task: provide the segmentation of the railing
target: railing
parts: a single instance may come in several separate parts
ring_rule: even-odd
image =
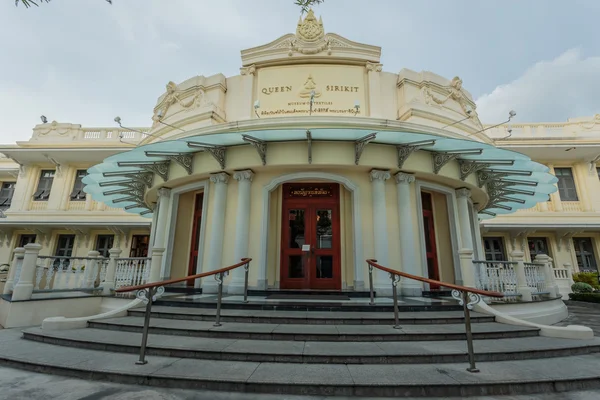
[[[477,271],[477,280],[476,285],[479,289],[499,292],[504,294],[502,301],[507,302],[516,301],[519,295],[517,291],[517,278],[515,268],[517,262],[499,261],[486,261],[474,260],[473,263],[476,267]]]
[[[87,290],[97,288],[103,280],[106,270],[108,259],[92,257],[69,257],[47,256],[38,256],[35,269],[34,291],[42,291],[75,290],[80,289]]]
[[[498,292],[481,290],[473,288],[456,285],[413,275],[388,268],[381,265],[377,264],[377,260],[371,259],[367,260],[369,275],[370,299],[370,305],[374,305],[373,272],[373,268],[389,273],[392,284],[393,305],[394,311],[395,329],[400,329],[399,322],[399,315],[397,289],[397,285],[401,277],[423,282],[432,285],[441,286],[452,289],[452,297],[459,301],[459,304],[463,306],[469,363],[470,365],[467,371],[472,372],[479,372],[475,365],[473,341],[470,318],[470,312],[476,304],[480,302],[482,296],[501,298],[505,295]]]
[[[562,201],[561,204],[564,212],[578,212],[582,211],[582,206],[580,202],[578,201]]]
[[[547,284],[545,278],[545,271],[546,265],[539,263],[530,263],[524,262],[524,268],[527,285],[529,287],[532,289],[532,294],[537,296],[547,293]]]
[[[46,201],[32,201],[31,203],[30,210],[33,211],[42,211],[47,210],[48,204],[48,202]]]
[[[151,312],[152,303],[164,293],[164,286],[172,284],[191,281],[213,275],[218,284],[217,303],[216,317],[214,327],[221,326],[220,319],[223,291],[223,286],[224,278],[228,275],[230,271],[243,266],[245,271],[244,296],[244,302],[247,303],[248,280],[249,264],[252,258],[243,258],[240,263],[235,264],[231,266],[199,274],[193,275],[183,278],[163,281],[134,286],[122,287],[114,291],[118,293],[136,292],[136,297],[146,304],[142,340],[139,360],[135,363],[142,365],[147,363],[145,356]]]
[[[150,269],[151,258],[116,258],[115,289],[118,289],[122,287],[143,285],[147,283],[149,275]]]

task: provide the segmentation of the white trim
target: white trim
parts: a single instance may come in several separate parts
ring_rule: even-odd
[[[196,273],[201,273],[202,269],[204,242],[206,226],[206,219],[210,184],[208,179],[202,181],[191,183],[171,190],[171,203],[169,213],[167,229],[167,243],[165,255],[161,269],[161,277],[166,278],[170,278],[176,225],[179,202],[179,198],[181,194],[202,189],[204,190],[202,210],[202,217],[198,251],[198,261],[196,267]],[[200,280],[196,280],[195,285],[200,286]]]
[[[343,176],[335,174],[315,171],[316,172],[299,172],[282,175],[273,179],[266,185],[262,188],[263,204],[263,216],[261,230],[261,238],[258,283],[259,288],[266,289],[267,285],[267,263],[269,238],[270,198],[270,193],[278,187],[281,183],[309,179],[313,179],[319,181],[333,181],[341,184],[352,193],[353,215],[353,225],[354,261],[355,290],[362,290],[364,286],[363,276],[364,272],[361,267],[364,265],[363,254],[362,227],[360,209],[360,193],[358,185],[347,178]]]
[[[421,244],[421,250],[422,276],[428,277],[427,263],[425,251],[424,235],[423,214],[421,193],[422,189],[438,192],[446,195],[450,230],[452,253],[454,264],[454,269],[455,281],[458,285],[462,283],[462,275],[460,266],[459,249],[460,248],[458,226],[458,214],[456,202],[455,190],[451,188],[430,182],[426,182],[416,179],[416,185],[417,207],[417,214],[419,229],[419,237]]]

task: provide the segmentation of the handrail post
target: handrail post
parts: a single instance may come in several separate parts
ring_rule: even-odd
[[[215,275],[214,276],[218,284],[217,306],[216,316],[216,320],[214,326],[217,327],[221,326],[220,320],[221,308],[223,289],[223,287],[224,273],[222,272]]]
[[[244,299],[243,301],[244,303],[248,303],[248,289],[249,269],[249,260],[244,266],[245,273],[244,290]]]
[[[144,324],[142,334],[142,342],[140,347],[140,351],[139,360],[135,363],[138,365],[142,365],[147,364],[147,360],[145,358],[151,313],[152,303],[159,297],[164,293],[164,287],[160,286],[160,287],[149,288],[140,290],[136,293],[136,297],[146,304],[146,307],[144,319]]]
[[[452,292],[452,297],[460,302],[458,303],[463,306],[467,344],[469,367],[466,371],[474,373],[481,372],[476,367],[475,361],[472,330],[470,316],[470,311],[473,307],[475,305],[481,301],[481,296],[476,293],[470,293],[466,291],[461,291],[454,289]]]
[[[374,299],[373,280],[373,266],[370,264],[368,264],[369,278],[370,297],[370,301],[369,305],[374,305]]]
[[[398,304],[397,289],[397,285],[400,280],[400,278],[398,275],[390,273],[390,277],[392,281],[393,306],[394,308],[394,317],[395,323],[393,328],[396,329],[400,329],[399,322],[399,313]]]

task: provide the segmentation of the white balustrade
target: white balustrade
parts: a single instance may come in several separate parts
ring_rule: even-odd
[[[150,262],[151,258],[117,258],[116,261],[117,261],[115,277],[115,289],[126,286],[131,286],[146,284],[148,281],[150,270]]]
[[[47,210],[48,204],[48,202],[46,201],[32,201],[31,203],[30,210],[33,211],[42,211]]]
[[[532,290],[532,295],[537,296],[547,293],[547,284],[544,269],[545,269],[545,265],[541,263],[524,263],[525,269],[525,273],[527,284]]]
[[[68,210],[79,211],[85,210],[86,202],[84,201],[69,201],[67,208]]]
[[[564,212],[581,212],[582,210],[582,206],[580,202],[578,201],[562,201],[561,203]]]
[[[16,286],[19,281],[21,274],[23,263],[23,259],[24,258],[20,257],[15,260],[15,269],[14,276],[13,287]]]
[[[499,292],[504,294],[505,296],[501,301],[509,302],[518,300],[517,283],[517,278],[515,268],[516,263],[505,261],[473,261],[473,263],[478,270],[476,286],[480,289]]]
[[[36,266],[34,286],[34,291],[54,291],[77,290],[88,290],[97,288],[100,284],[106,272],[106,268],[108,260],[100,257],[69,257],[47,256],[38,256]]]

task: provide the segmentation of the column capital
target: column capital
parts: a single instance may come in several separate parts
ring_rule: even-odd
[[[414,175],[402,172],[399,172],[395,174],[395,179],[397,184],[406,184],[408,185],[415,182],[416,179]]]
[[[466,197],[467,199],[471,197],[471,190],[467,188],[460,188],[455,191],[458,198]]]
[[[159,197],[169,197],[171,192],[171,189],[169,188],[163,188],[165,187],[158,189],[157,193]]]
[[[229,180],[230,175],[228,173],[224,172],[220,172],[220,173],[211,174],[210,177],[210,181],[215,184],[220,183],[227,184]]]
[[[390,178],[391,176],[389,170],[378,170],[374,169],[369,172],[370,179],[371,181],[378,180],[384,181]]]
[[[366,66],[367,71],[372,72],[382,72],[382,64],[380,63],[376,63],[368,61],[367,61],[365,66]]]
[[[253,170],[248,169],[247,170],[243,170],[235,171],[233,175],[233,178],[238,181],[252,181],[254,174]]]

